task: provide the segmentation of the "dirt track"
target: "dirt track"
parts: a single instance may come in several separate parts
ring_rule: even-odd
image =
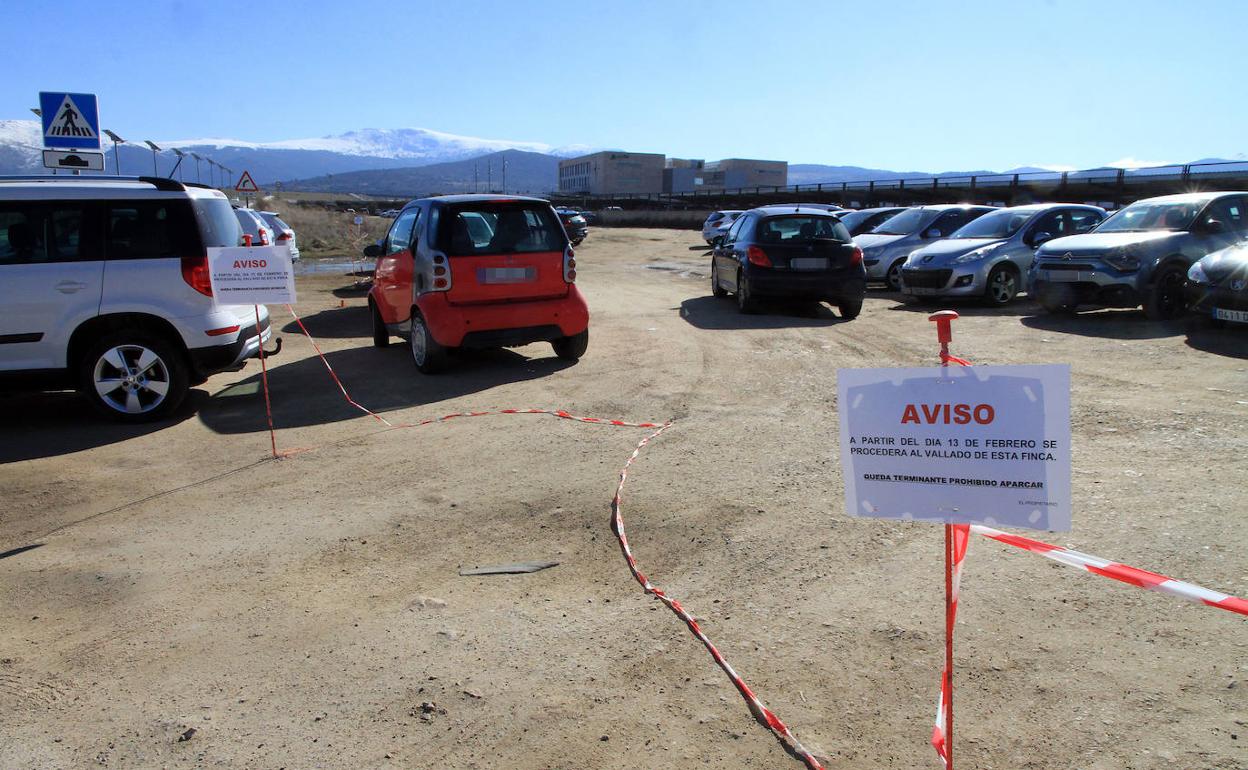
[[[391,432],[345,405],[307,341],[285,328],[286,349],[270,368],[278,447],[315,449],[270,463],[257,365],[202,386],[175,423],[136,430],[98,423],[68,394],[0,397],[0,681],[0,767],[258,767],[555,768],[800,767],[751,715],[689,631],[633,582],[606,523],[617,471],[644,432],[528,416],[484,417]],[[710,296],[696,232],[596,229],[577,254],[593,315],[589,355],[574,367],[558,362],[545,345],[465,356],[449,374],[427,379],[414,373],[404,348],[371,349],[363,300],[339,272],[300,278],[300,311],[355,399],[396,421],[462,410],[536,406],[622,419],[678,420],[635,464],[623,506],[631,543],[646,573],[694,612],[734,666],[806,744],[836,768],[938,767],[928,743],[942,653],[941,530],[844,516],[836,441],[835,374],[837,367],[932,365],[934,334],[923,309],[874,293],[857,321],[842,324],[828,308],[794,307],[748,318]],[[1243,618],[1080,573],[997,543],[972,541],[959,616],[957,714],[959,768],[1248,768],[1248,624]],[[1248,549],[1243,472],[1248,446],[1248,335],[1110,311],[1054,320],[1025,302],[1000,311],[960,305],[953,350],[977,363],[1069,362],[1073,368],[1075,531],[1054,541],[1242,596],[1248,595]],[[459,577],[458,567],[541,559],[561,566],[524,576]]]

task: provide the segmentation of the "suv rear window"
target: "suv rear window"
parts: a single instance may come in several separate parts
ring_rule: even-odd
[[[193,207],[196,213],[200,232],[205,247],[234,247],[240,245],[242,238],[242,229],[229,201],[219,198],[200,198],[193,201]]]
[[[552,209],[547,206],[528,203],[484,202],[450,206],[439,219],[438,248],[449,256],[471,256],[475,255],[561,251],[565,248],[563,229]]]
[[[140,200],[136,201],[109,201],[106,225],[106,254],[108,259],[145,259],[195,255],[201,252],[191,210],[185,200]]]
[[[762,220],[757,227],[758,241],[764,243],[796,243],[814,240],[834,240],[848,243],[851,239],[848,230],[838,219],[832,216],[807,216],[793,215],[781,217],[772,217]]]

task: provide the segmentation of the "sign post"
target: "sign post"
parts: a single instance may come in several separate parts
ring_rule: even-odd
[[[939,369],[850,369],[838,371],[841,451],[847,510],[853,516],[937,522],[944,524],[945,651],[941,693],[931,741],[948,769],[953,769],[953,639],[962,564],[965,558],[971,524],[1063,531],[1071,528],[1069,366],[975,366],[948,353],[956,311],[941,311],[929,317],[937,326],[941,365]]]

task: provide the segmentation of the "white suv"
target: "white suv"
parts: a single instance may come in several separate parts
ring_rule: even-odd
[[[209,282],[206,248],[241,245],[241,229],[227,198],[219,191],[160,177],[0,177],[0,389],[76,389],[101,413],[128,423],[161,419],[177,408],[189,388],[215,373],[241,368],[271,337],[267,308],[250,306],[216,305]]]

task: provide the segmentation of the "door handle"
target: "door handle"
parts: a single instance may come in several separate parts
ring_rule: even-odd
[[[65,294],[71,294],[86,288],[87,284],[85,283],[66,280],[55,285],[56,290]]]

